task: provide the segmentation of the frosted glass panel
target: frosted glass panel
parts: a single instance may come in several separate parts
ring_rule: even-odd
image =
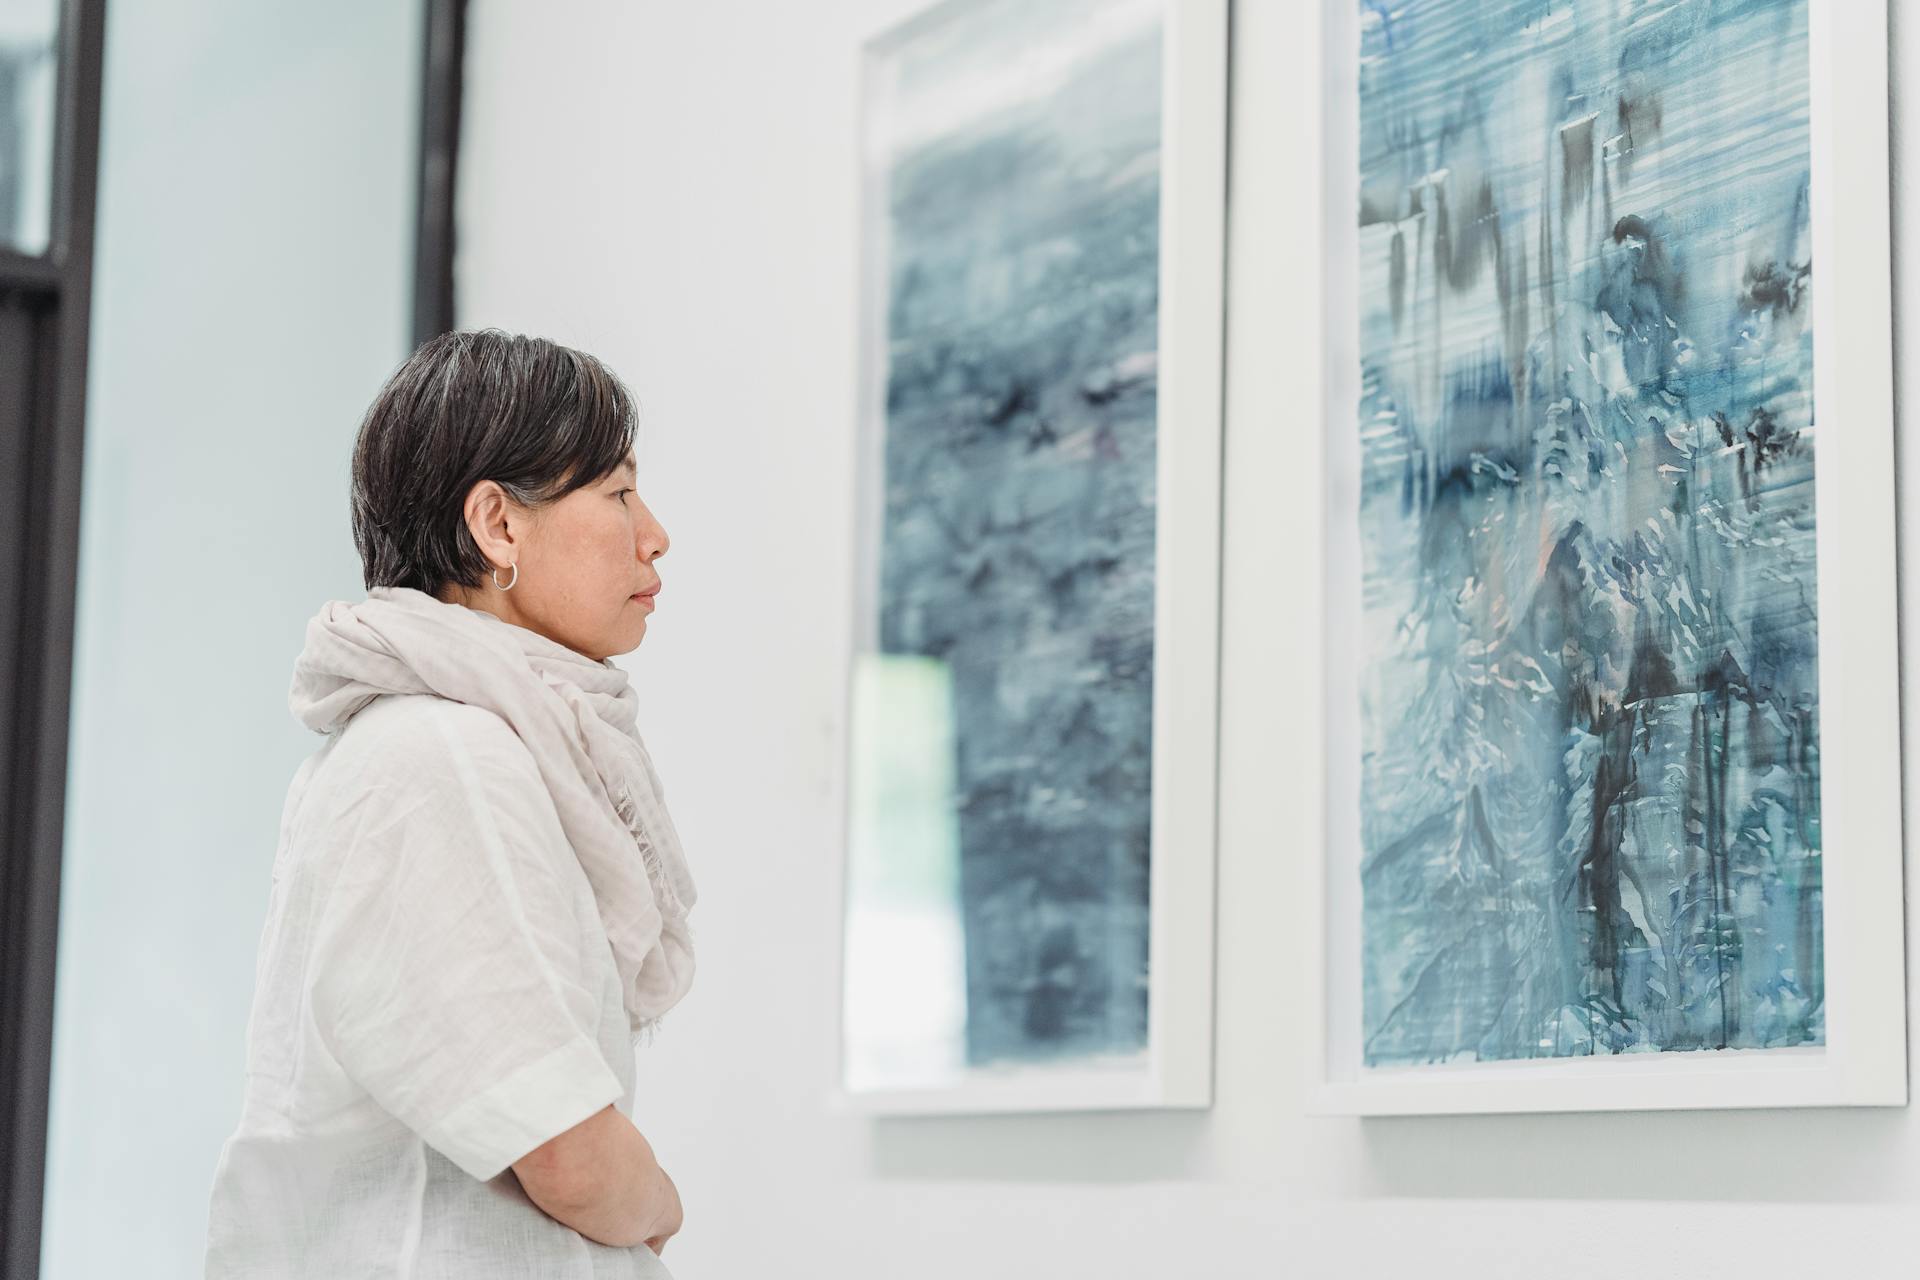
[[[45,252],[48,241],[56,92],[58,0],[0,0],[0,246],[35,255]]]
[[[210,1188],[223,1143],[241,1116],[248,1013],[288,780],[319,739],[290,716],[285,693],[302,626],[322,602],[363,591],[345,503],[346,467],[360,414],[407,350],[423,19],[419,0],[335,0],[306,6],[242,0],[111,1],[107,29],[67,803],[57,958],[42,1274],[48,1280],[189,1280],[203,1275]],[[207,395],[207,352],[217,352],[232,394]],[[163,571],[152,566],[159,545],[180,551]],[[273,325],[235,322],[272,311]]]

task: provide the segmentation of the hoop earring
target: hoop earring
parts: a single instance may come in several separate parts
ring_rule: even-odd
[[[518,570],[516,561],[511,567],[513,572],[509,582],[503,586],[498,581],[497,568],[492,571],[491,576],[495,586],[502,591],[511,590],[517,583]]]

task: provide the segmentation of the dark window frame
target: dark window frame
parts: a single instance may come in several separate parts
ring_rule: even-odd
[[[65,801],[98,162],[105,0],[61,0],[58,36],[52,194],[48,252],[38,257],[0,249],[0,512],[14,517],[0,525],[0,1108],[0,1275],[28,1278],[39,1273],[53,1023],[54,981]]]
[[[415,267],[412,337],[415,346],[454,328],[455,322],[455,204],[457,192],[457,163],[461,123],[468,0],[424,0],[425,36],[423,43]]]

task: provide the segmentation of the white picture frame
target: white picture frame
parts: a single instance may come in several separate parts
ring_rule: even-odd
[[[1357,617],[1357,556],[1345,531],[1358,494],[1342,491],[1340,450],[1354,447],[1357,370],[1356,0],[1332,0],[1305,16],[1320,23],[1323,119],[1317,123],[1324,187],[1322,205],[1274,234],[1324,234],[1328,253],[1321,287],[1327,333],[1320,401],[1326,494],[1324,733],[1326,767],[1323,858],[1310,860],[1325,910],[1314,953],[1320,959],[1319,1076],[1311,1109],[1326,1116],[1832,1106],[1899,1106],[1907,1101],[1900,752],[1897,683],[1886,7],[1875,0],[1810,0],[1814,358],[1818,594],[1827,1031],[1823,1048],[1674,1052],[1389,1068],[1365,1068],[1359,1050],[1360,897],[1353,631]]]
[[[1147,1039],[1145,1053],[1107,1061],[963,1068],[891,1085],[849,1079],[846,994],[850,976],[881,953],[853,956],[847,943],[852,872],[846,852],[855,825],[851,798],[843,809],[838,1034],[842,1057],[831,1106],[868,1115],[921,1115],[1208,1107],[1212,1097],[1213,931],[1217,749],[1228,0],[1160,0],[1163,20],[1155,556]],[[872,498],[880,484],[885,426],[887,257],[884,171],[875,163],[863,121],[862,276],[859,457],[862,504],[856,532],[856,651],[847,669],[847,754],[856,752],[856,667],[876,636],[878,518]],[[976,0],[948,0],[872,36],[865,45],[869,103],[876,59],[932,24],[963,19]]]

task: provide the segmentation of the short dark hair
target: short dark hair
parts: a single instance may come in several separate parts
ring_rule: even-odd
[[[477,586],[493,568],[467,529],[463,505],[474,484],[490,478],[522,505],[537,509],[609,474],[629,457],[638,421],[631,395],[617,377],[596,357],[544,339],[485,329],[445,333],[424,343],[399,367],[374,399],[361,425],[352,460],[352,526],[367,588],[405,586],[436,595],[447,585]]]

